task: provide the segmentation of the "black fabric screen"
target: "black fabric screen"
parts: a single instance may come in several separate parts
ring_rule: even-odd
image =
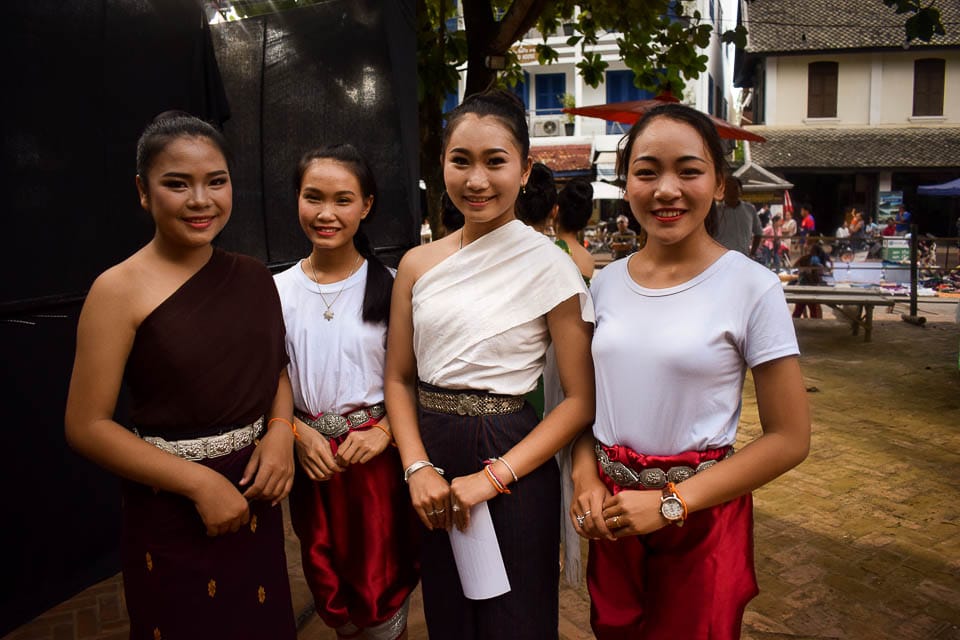
[[[195,0],[8,0],[2,28],[6,85],[2,120],[2,171],[9,196],[4,214],[3,278],[0,287],[0,346],[4,359],[2,385],[7,427],[0,483],[9,489],[0,566],[0,636],[91,583],[118,571],[119,497],[117,480],[72,452],[63,439],[63,413],[73,355],[77,319],[83,296],[97,274],[139,249],[152,236],[152,221],[139,207],[134,182],[135,140],[155,114],[176,107],[221,124],[235,152],[233,217],[217,244],[280,266],[306,254],[309,248],[298,226],[291,176],[298,155],[313,145],[349,140],[368,155],[381,191],[370,238],[391,264],[418,239],[419,218],[413,1],[333,0],[290,12],[208,27]],[[121,395],[117,418],[123,422],[125,397]]]

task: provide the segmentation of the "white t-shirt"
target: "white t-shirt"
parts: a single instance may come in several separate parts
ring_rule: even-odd
[[[344,414],[361,407],[383,402],[383,375],[385,356],[386,326],[362,322],[362,306],[369,263],[365,260],[356,272],[344,281],[320,285],[311,280],[303,271],[300,262],[274,277],[279,292],[286,330],[286,346],[290,361],[288,372],[292,386],[294,406],[309,414],[329,413]],[[328,322],[323,315],[327,308],[318,290],[330,305],[335,317]]]
[[[628,260],[616,261],[600,271],[591,282],[597,320],[592,346],[596,375],[597,401],[594,435],[603,444],[621,444],[647,455],[674,455],[684,451],[716,448],[734,444],[741,410],[741,396],[746,369],[781,357],[799,354],[795,332],[778,276],[736,251],[728,251],[699,275],[685,283],[665,289],[648,289],[636,284],[627,271]]]

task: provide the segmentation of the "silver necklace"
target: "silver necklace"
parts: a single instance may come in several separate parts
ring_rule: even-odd
[[[315,267],[312,260],[312,256],[307,258],[314,276],[314,280],[317,286],[319,294],[326,308],[323,317],[328,321],[332,321],[335,315],[331,309],[344,290],[347,282],[359,266],[362,257],[359,253],[356,261],[348,275],[344,278],[343,283],[331,302],[328,303],[323,293]]]

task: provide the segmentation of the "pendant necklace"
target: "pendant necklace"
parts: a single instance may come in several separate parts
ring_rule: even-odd
[[[328,303],[322,291],[322,288],[311,256],[307,258],[314,276],[315,283],[317,284],[318,292],[326,308],[323,317],[328,321],[332,321],[335,315],[332,309],[333,305],[344,291],[346,284],[350,277],[354,274],[360,263],[362,256],[359,254],[352,269],[343,281],[343,283],[332,300]]]

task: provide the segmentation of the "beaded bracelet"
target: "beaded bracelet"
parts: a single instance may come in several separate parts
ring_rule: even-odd
[[[267,426],[269,427],[273,422],[278,421],[287,424],[290,428],[292,432],[295,439],[299,441],[300,437],[296,425],[292,422],[283,418],[276,417],[269,420]]]
[[[491,465],[484,465],[484,472],[487,478],[495,488],[498,494],[510,494],[511,492],[499,479],[491,467]]]

